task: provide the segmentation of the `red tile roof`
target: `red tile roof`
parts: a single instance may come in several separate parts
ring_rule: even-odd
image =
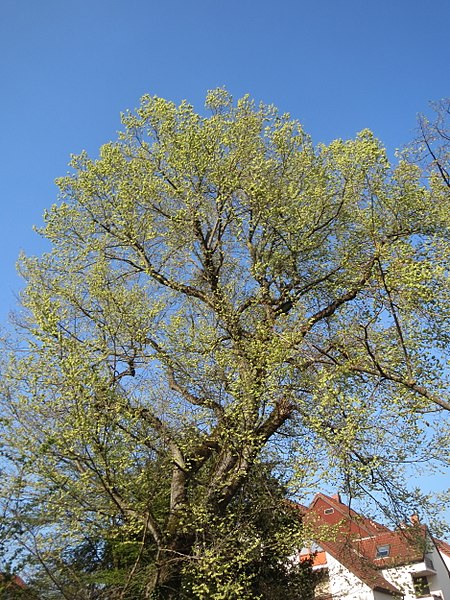
[[[434,541],[436,545],[440,552],[444,553],[445,555],[450,556],[450,545],[446,542],[445,541],[434,538]]]
[[[310,552],[312,553],[302,554],[300,557],[300,561],[306,561],[311,559],[312,557],[313,562],[313,564],[312,562],[313,567],[321,567],[326,565],[327,563],[326,552],[324,551],[319,551],[315,553]]]
[[[5,576],[4,574],[0,573],[0,583],[5,587],[3,588],[18,587],[25,590],[26,586],[24,582],[19,576],[15,575],[9,576]]]
[[[392,531],[385,526],[354,511],[340,501],[339,496],[331,497],[318,493],[308,509],[301,507],[305,520],[314,529],[316,528],[325,539],[316,539],[321,547],[372,589],[381,591],[394,595],[399,593],[398,589],[383,577],[381,569],[424,560],[426,533],[426,528],[418,523],[397,531]],[[389,546],[389,556],[377,559],[377,548],[381,546]],[[316,556],[319,562],[313,562],[314,566],[323,565],[320,553]],[[327,536],[324,526],[331,526]],[[450,556],[450,545],[446,545]]]

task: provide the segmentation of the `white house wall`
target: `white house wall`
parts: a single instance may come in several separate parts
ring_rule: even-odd
[[[428,577],[431,592],[441,590],[444,600],[450,600],[450,579],[449,570],[445,560],[445,555],[441,554],[433,543],[431,550],[429,554],[433,562],[434,568],[436,571],[436,575],[432,577]]]
[[[330,591],[334,600],[393,600],[389,594],[373,590],[332,556],[327,553]],[[445,556],[440,554],[434,546],[427,555],[433,562],[436,575],[427,577],[430,589],[430,594],[445,600],[450,600],[450,576],[447,566],[450,562],[444,563]],[[403,600],[418,600],[414,590],[411,572],[413,568],[412,564],[383,570],[382,574],[385,579],[401,590],[404,595]]]
[[[450,571],[450,556],[445,555],[447,554],[442,553],[442,558],[448,570],[449,569]]]
[[[383,577],[403,592],[404,596],[403,600],[416,600],[417,598],[414,589],[409,565],[403,566],[387,569],[383,569],[382,572]]]
[[[380,592],[381,591],[373,591],[373,596],[374,600],[394,600],[393,596],[389,594]],[[358,599],[352,598],[354,599],[352,600],[360,600]]]
[[[327,552],[327,560],[329,575],[330,591],[334,600],[374,600],[374,592],[345,567],[330,555]],[[386,600],[387,596],[383,595],[376,600]]]
[[[427,578],[430,590],[430,594],[440,597],[444,600],[450,600],[450,576],[442,556],[434,546],[427,555],[432,560],[436,575],[428,575]],[[414,569],[412,564],[404,566],[383,570],[382,573],[384,577],[404,593],[404,600],[416,600],[417,597],[414,592],[411,573]]]

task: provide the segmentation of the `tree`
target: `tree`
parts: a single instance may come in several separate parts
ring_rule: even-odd
[[[296,504],[286,502],[285,492],[277,479],[272,476],[268,465],[259,465],[233,499],[226,521],[211,520],[203,525],[203,530],[198,533],[195,552],[196,559],[184,567],[180,595],[187,598],[218,598],[229,597],[274,599],[280,597],[281,591],[286,600],[312,600],[317,577],[311,570],[311,560],[298,562],[291,560],[303,540],[303,528]],[[27,584],[27,597],[44,599],[65,597],[101,600],[122,598],[130,600],[147,597],[148,575],[154,561],[155,548],[151,538],[143,542],[126,528],[115,526],[102,539],[87,536],[79,545],[67,550],[63,556],[49,555],[44,566],[34,564],[33,573]]]
[[[443,98],[442,100],[430,103],[431,115],[420,114],[418,118],[417,134],[411,145],[406,149],[405,154],[408,160],[420,166],[423,170],[424,176],[431,190],[435,203],[442,203],[446,207],[450,193],[450,98]],[[436,444],[438,448],[443,449],[448,448],[450,443],[450,431],[447,420],[438,420],[433,423],[436,430]],[[437,506],[440,507],[448,505],[450,494],[450,488],[439,493],[436,498]],[[436,530],[441,530],[448,537],[449,531],[449,524],[433,516],[433,525]],[[448,452],[446,458],[442,452],[442,459],[448,463]],[[443,364],[443,368],[448,370],[448,361],[447,365]],[[433,511],[435,515],[440,511]]]
[[[146,95],[137,111],[123,116],[124,130],[117,141],[103,146],[96,161],[83,154],[72,158],[73,173],[60,179],[61,200],[46,213],[42,232],[53,248],[40,258],[21,257],[20,271],[27,282],[19,325],[21,341],[3,369],[4,432],[9,464],[3,483],[11,517],[22,522],[22,541],[45,565],[49,558],[64,567],[64,559],[86,540],[121,540],[134,545],[136,565],[148,551],[142,597],[180,598],[195,566],[209,557],[223,577],[228,565],[212,556],[203,532],[213,530],[217,539],[226,539],[233,527],[233,506],[261,460],[276,457],[294,487],[303,490],[323,471],[353,495],[373,491],[395,496],[397,476],[403,461],[427,457],[433,442],[424,433],[429,415],[450,408],[445,371],[449,333],[448,234],[449,197],[434,202],[434,192],[421,183],[421,169],[403,160],[392,169],[381,145],[367,129],[353,139],[315,147],[296,121],[246,97],[235,103],[222,89],[207,94],[208,117],[199,116],[186,101],[179,105]],[[226,590],[196,589],[197,598],[243,598],[242,590],[231,585]]]
[[[434,120],[430,120],[426,115],[420,115],[418,122],[418,134],[413,147],[415,151],[414,156],[417,161],[425,166],[426,171],[430,174],[434,184],[438,183],[444,188],[443,192],[448,194],[450,187],[450,126],[449,122],[450,114],[450,97],[431,104],[434,114]]]

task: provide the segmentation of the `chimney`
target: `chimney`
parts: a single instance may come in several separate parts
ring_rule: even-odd
[[[419,524],[420,522],[420,520],[418,514],[415,513],[410,516],[410,520],[413,525]]]
[[[341,503],[341,501],[340,494],[338,493],[335,494],[330,497],[335,500],[339,503]]]

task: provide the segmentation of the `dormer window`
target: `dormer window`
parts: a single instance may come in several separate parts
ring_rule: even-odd
[[[385,558],[389,556],[390,552],[390,546],[388,545],[382,545],[377,547],[376,556],[376,558]]]
[[[326,508],[328,509],[324,509],[324,514],[329,515],[329,514],[333,514],[334,513],[334,509],[332,508]]]

